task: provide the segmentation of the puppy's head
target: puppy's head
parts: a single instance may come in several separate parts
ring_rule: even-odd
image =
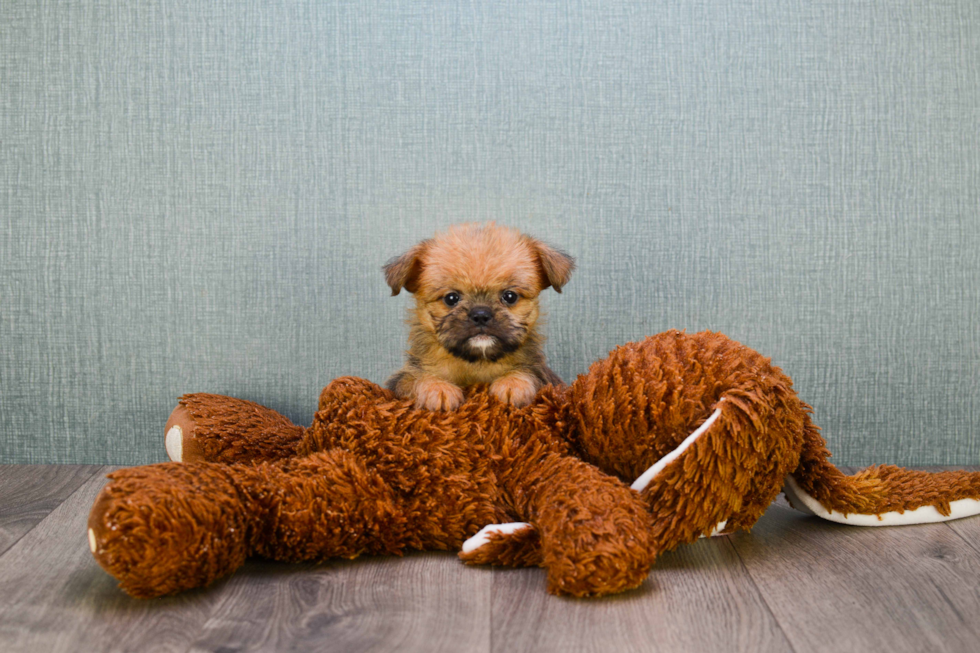
[[[459,225],[418,244],[384,266],[386,280],[395,296],[404,288],[415,295],[417,326],[433,335],[439,344],[455,357],[468,361],[494,361],[521,348],[533,333],[539,316],[538,294],[550,286],[559,292],[569,279],[574,266],[574,260],[568,255],[516,230],[489,223]]]

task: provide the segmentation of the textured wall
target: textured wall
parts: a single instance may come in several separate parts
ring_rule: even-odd
[[[378,266],[417,240],[454,221],[495,219],[541,235],[579,256],[580,270],[563,295],[549,295],[552,366],[568,379],[617,344],[672,327],[720,330],[770,355],[795,379],[841,463],[980,463],[980,4],[973,0],[658,2],[595,0],[571,4],[520,0],[490,3],[247,0],[25,1],[3,0],[0,11],[0,462],[144,463],[163,459],[162,425],[180,393],[207,390],[258,400],[308,424],[319,388],[336,375],[356,374],[380,381],[400,363],[406,297],[389,298]]]

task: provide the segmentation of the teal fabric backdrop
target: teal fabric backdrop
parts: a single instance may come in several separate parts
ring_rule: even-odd
[[[401,363],[407,297],[390,298],[379,269],[386,259],[448,223],[491,219],[523,228],[577,255],[580,269],[562,296],[551,293],[548,353],[555,369],[569,380],[618,343],[670,328],[719,330],[773,357],[812,406],[839,463],[980,464],[980,4],[974,0],[659,2],[597,0],[569,3],[516,0],[491,3],[245,0],[3,1],[0,11],[0,462],[146,463],[165,459],[161,428],[179,393],[208,390],[257,400],[309,424],[319,389],[337,375],[360,375],[380,382]]]

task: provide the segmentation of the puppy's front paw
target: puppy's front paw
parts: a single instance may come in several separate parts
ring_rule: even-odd
[[[418,381],[415,386],[415,407],[431,410],[455,410],[463,402],[463,392],[461,388],[447,381],[434,377],[428,377]]]
[[[509,403],[515,406],[524,406],[531,402],[538,389],[538,385],[534,377],[525,373],[515,373],[506,375],[494,381],[490,387],[490,392],[501,401]]]

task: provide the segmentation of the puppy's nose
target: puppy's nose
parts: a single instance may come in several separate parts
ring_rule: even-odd
[[[470,320],[478,326],[484,326],[490,322],[493,316],[492,312],[489,307],[481,306],[476,306],[471,309],[468,314]]]

